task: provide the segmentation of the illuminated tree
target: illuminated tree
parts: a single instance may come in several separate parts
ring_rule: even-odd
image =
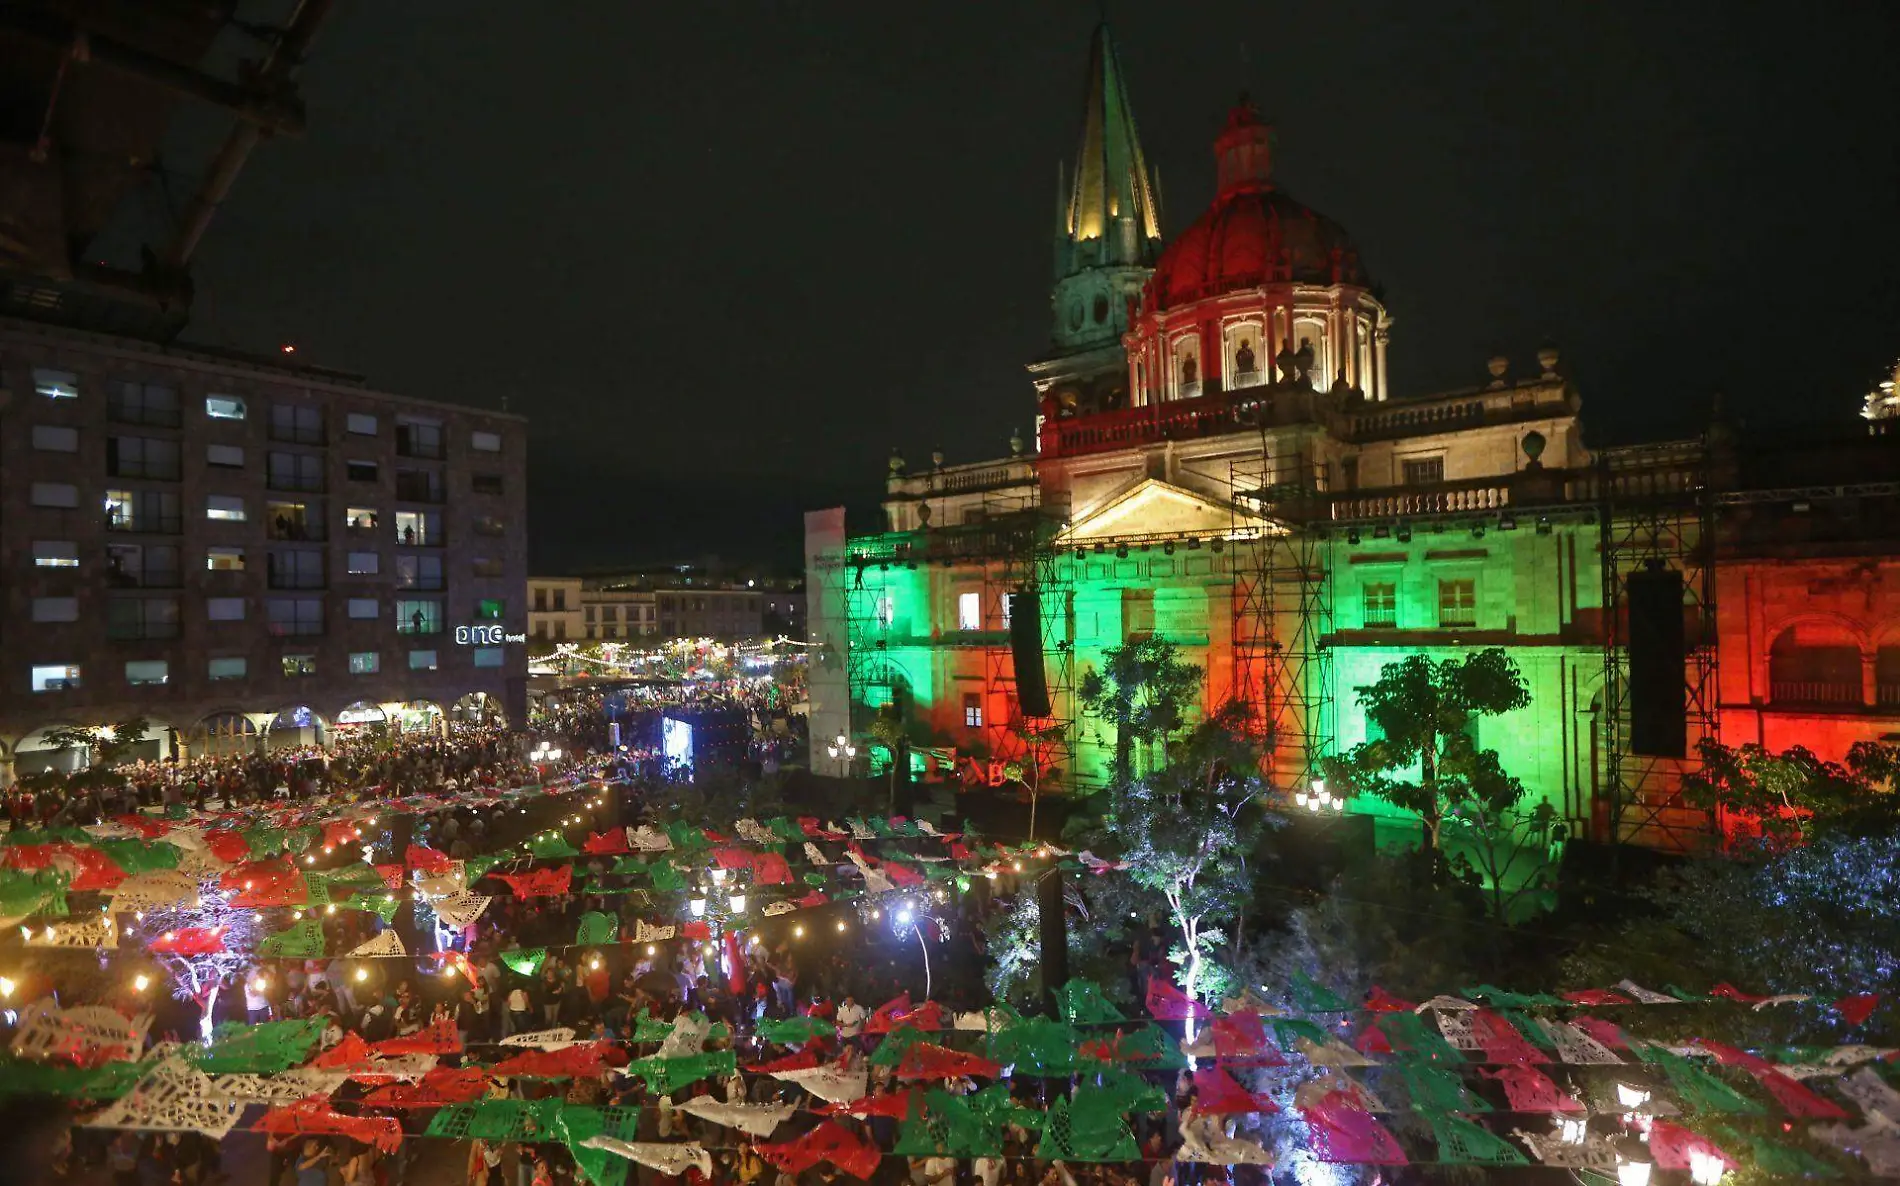
[[[1203,669],[1180,659],[1174,643],[1151,635],[1105,651],[1102,669],[1085,672],[1078,689],[1086,711],[1109,722],[1115,729],[1115,751],[1110,774],[1112,785],[1124,785],[1134,778],[1134,757],[1138,744],[1150,759],[1155,745],[1164,743],[1183,727],[1200,691]]]
[[[1755,742],[1732,748],[1706,737],[1699,746],[1700,767],[1684,774],[1680,785],[1685,800],[1700,809],[1723,811],[1746,818],[1759,826],[1763,839],[1771,843],[1800,841],[1817,829],[1839,827],[1855,832],[1893,827],[1900,812],[1900,746],[1875,742],[1858,742],[1849,750],[1844,763],[1827,762],[1799,745],[1778,754]]]
[[[1356,746],[1344,756],[1328,758],[1323,767],[1329,783],[1355,793],[1376,796],[1419,816],[1431,849],[1440,849],[1442,824],[1449,813],[1506,812],[1526,794],[1521,781],[1503,771],[1495,751],[1478,749],[1468,732],[1476,718],[1515,711],[1529,705],[1529,690],[1515,664],[1501,648],[1492,648],[1442,662],[1417,654],[1385,666],[1374,683],[1356,688],[1357,701],[1380,736]]]
[[[193,928],[219,932],[223,949],[214,953],[189,955],[152,952],[153,957],[171,973],[175,998],[196,1001],[201,1010],[200,1030],[206,1041],[210,1039],[219,990],[226,976],[241,974],[250,963],[256,942],[257,911],[232,907],[215,874],[201,878],[197,902],[149,908],[134,926],[145,948],[167,934]]]

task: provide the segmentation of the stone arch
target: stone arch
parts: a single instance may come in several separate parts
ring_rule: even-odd
[[[1820,613],[1799,615],[1784,621],[1769,633],[1772,640],[1767,654],[1769,702],[1780,705],[1857,706],[1863,704],[1863,660],[1870,652],[1868,633],[1860,624],[1842,615]]]
[[[449,707],[450,722],[480,725],[498,725],[506,728],[507,722],[499,697],[484,691],[471,691],[461,696]]]
[[[184,739],[191,756],[226,757],[254,752],[259,746],[260,731],[253,717],[234,707],[207,712],[194,723]]]
[[[329,719],[309,705],[299,703],[285,706],[273,714],[264,728],[264,747],[270,751],[314,745],[326,748],[330,742],[332,727]]]
[[[390,714],[390,725],[395,732],[405,736],[426,733],[441,736],[445,734],[447,725],[447,714],[439,702],[426,698],[384,705],[386,711],[393,710]]]
[[[387,731],[389,727],[389,715],[383,705],[373,700],[358,699],[341,707],[331,718],[335,735],[339,737],[370,735],[378,735]]]

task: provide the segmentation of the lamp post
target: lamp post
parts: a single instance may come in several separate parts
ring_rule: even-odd
[[[1330,794],[1323,779],[1315,778],[1310,781],[1310,788],[1296,791],[1293,796],[1294,804],[1316,814],[1339,813],[1343,808],[1344,798]]]
[[[849,776],[850,767],[858,752],[856,747],[845,732],[841,731],[827,746],[827,752],[831,758],[840,764],[840,776]]]

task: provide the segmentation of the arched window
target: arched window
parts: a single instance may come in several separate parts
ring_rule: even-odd
[[[1822,623],[1803,623],[1785,629],[1772,643],[1769,659],[1770,698],[1774,704],[1823,706],[1859,706],[1862,702],[1861,652],[1857,643],[1845,630]]]
[[[1314,318],[1300,318],[1295,321],[1290,347],[1297,355],[1307,347],[1311,348],[1311,364],[1307,372],[1308,379],[1313,388],[1324,391],[1331,387],[1335,373],[1330,342],[1325,321]]]
[[[1202,392],[1203,375],[1199,353],[1199,339],[1197,334],[1185,334],[1174,341],[1172,349],[1172,372],[1168,386],[1174,399],[1191,399],[1199,397]]]

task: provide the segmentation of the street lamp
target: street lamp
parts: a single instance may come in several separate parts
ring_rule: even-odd
[[[848,765],[855,757],[858,751],[845,732],[840,731],[836,738],[828,744],[827,749],[829,756],[843,764]]]
[[[1343,807],[1344,798],[1330,794],[1323,779],[1315,778],[1310,781],[1310,789],[1297,791],[1293,797],[1295,804],[1316,814],[1340,811]]]

